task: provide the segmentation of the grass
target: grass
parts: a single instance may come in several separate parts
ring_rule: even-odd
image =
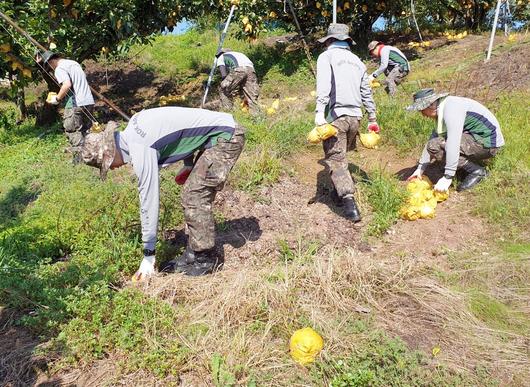
[[[406,253],[398,256],[367,255],[347,247],[338,249],[323,241],[309,240],[302,234],[292,243],[283,238],[271,242],[273,246],[232,264],[238,267],[201,280],[172,276],[158,278],[151,286],[133,287],[127,282],[141,258],[136,185],[130,170],[113,171],[110,181],[100,182],[92,168],[72,166],[63,150],[67,143],[58,126],[48,129],[38,128],[31,119],[17,125],[13,104],[0,103],[0,290],[2,305],[21,312],[20,322],[46,341],[53,370],[92,364],[97,359],[120,359],[111,368],[121,382],[139,383],[135,377],[145,372],[150,381],[169,385],[179,378],[198,377],[189,384],[240,385],[492,385],[526,380],[527,354],[521,344],[529,333],[527,305],[528,297],[528,174],[530,170],[527,108],[528,92],[503,94],[491,105],[502,124],[508,145],[491,166],[491,176],[473,192],[465,195],[478,214],[491,222],[484,236],[492,234],[502,243],[471,241],[467,251],[449,252],[435,259]],[[237,121],[247,128],[247,145],[229,180],[233,187],[257,195],[261,187],[277,183],[290,169],[288,163],[306,148],[305,135],[312,127],[314,82],[300,52],[288,53],[230,39],[227,46],[250,53],[262,82],[262,101],[267,104],[275,98],[299,96],[297,103],[281,102],[279,114],[252,118],[235,111]],[[451,77],[465,68],[456,66],[432,71],[431,64],[414,61],[411,77],[393,101],[380,89],[375,92],[385,149],[394,149],[400,154],[418,154],[434,123],[403,110],[419,81],[426,86],[443,77]],[[206,72],[216,46],[215,33],[191,31],[181,37],[158,37],[153,46],[136,49],[133,61],[182,85]],[[396,178],[379,167],[370,166],[365,176],[359,176],[358,200],[371,220],[363,233],[380,238],[395,221],[404,194]],[[316,363],[303,370],[289,359],[287,344],[293,330],[310,325],[323,334],[326,346]],[[172,180],[173,169],[162,170],[160,230],[181,230],[183,219],[179,206],[180,188]],[[160,242],[158,261],[169,260],[181,246]],[[411,334],[421,353],[396,337]],[[474,54],[464,59],[467,67],[480,58]],[[442,348],[439,356],[431,355],[433,344]],[[222,213],[216,215],[221,228],[227,223]],[[227,249],[227,259],[231,262],[233,250]],[[365,149],[351,158],[364,157]],[[255,200],[267,204],[266,196]]]

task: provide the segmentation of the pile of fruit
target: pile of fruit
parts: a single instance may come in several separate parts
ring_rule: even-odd
[[[434,218],[437,204],[447,199],[450,193],[446,192],[434,191],[432,183],[427,177],[424,176],[420,178],[416,178],[407,184],[407,190],[409,193],[409,197],[406,204],[401,208],[399,213],[400,217],[407,220],[428,219]]]

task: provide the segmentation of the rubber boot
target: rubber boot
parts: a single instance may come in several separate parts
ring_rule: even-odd
[[[195,252],[195,260],[193,264],[186,266],[182,268],[181,272],[189,276],[200,276],[210,274],[221,269],[222,263],[217,257],[213,250],[214,249],[199,252]]]
[[[467,173],[466,177],[464,179],[457,187],[458,192],[466,190],[471,188],[477,184],[487,176],[487,172],[485,168],[472,162],[468,161],[463,168]]]
[[[361,217],[360,212],[353,197],[354,196],[347,196],[343,198],[344,214],[345,217],[352,220],[355,224],[356,223],[361,221]]]
[[[170,261],[165,264],[161,271],[168,273],[183,272],[186,268],[191,266],[195,263],[196,259],[196,253],[188,245],[184,252],[178,257]]]

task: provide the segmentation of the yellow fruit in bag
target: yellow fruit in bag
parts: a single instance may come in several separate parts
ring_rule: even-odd
[[[316,357],[323,348],[324,344],[323,338],[315,331],[309,327],[301,329],[294,332],[290,340],[290,354],[295,361],[302,365],[308,364],[314,361]]]
[[[437,201],[438,202],[442,202],[449,198],[449,192],[447,191],[434,191],[434,197]]]
[[[318,144],[321,140],[317,131],[315,127],[314,129],[310,131],[307,137],[308,142],[314,144]]]
[[[411,193],[408,199],[408,204],[412,205],[413,206],[421,206],[425,201],[424,191],[416,191]]]
[[[410,205],[404,205],[406,206],[402,207],[399,213],[400,217],[406,220],[414,221],[420,218],[420,209],[418,206]]]
[[[372,149],[376,147],[380,141],[380,135],[377,133],[370,131],[367,133],[361,133],[360,135],[360,139],[363,146],[369,149]]]
[[[326,125],[322,125],[315,128],[321,140],[325,140],[337,134],[337,130],[334,126],[329,124],[324,124]]]
[[[406,187],[407,191],[412,192],[424,190],[433,188],[432,187],[432,183],[428,177],[424,176],[420,179],[421,178],[416,178],[409,182]]]
[[[423,219],[430,219],[434,218],[435,214],[435,208],[434,208],[429,204],[431,203],[425,202],[420,208],[420,217]]]
[[[57,93],[53,92],[49,92],[47,96],[46,102],[49,103],[51,103],[52,98],[55,96],[57,96]]]
[[[433,190],[429,189],[425,189],[421,191],[423,195],[425,201],[428,201],[434,198],[434,195]]]

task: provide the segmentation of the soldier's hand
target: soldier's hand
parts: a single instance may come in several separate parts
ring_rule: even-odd
[[[317,112],[315,116],[315,125],[319,126],[324,125],[327,123],[324,112]]]
[[[145,256],[144,257],[141,263],[139,268],[133,276],[132,279],[133,282],[138,282],[146,280],[151,276],[156,273],[155,266],[155,255]]]

